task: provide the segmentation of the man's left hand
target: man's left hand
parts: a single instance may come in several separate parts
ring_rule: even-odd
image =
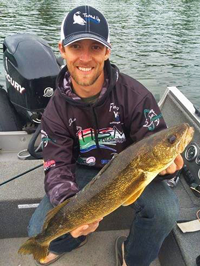
[[[183,167],[184,163],[183,159],[181,155],[178,155],[175,159],[173,163],[168,167],[164,170],[159,173],[159,175],[173,174],[174,173],[179,170]]]

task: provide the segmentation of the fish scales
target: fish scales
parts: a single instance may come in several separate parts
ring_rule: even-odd
[[[107,215],[122,205],[128,205],[134,202],[141,194],[145,188],[154,178],[158,173],[165,169],[171,164],[178,154],[184,151],[185,148],[191,140],[195,130],[185,123],[162,131],[148,137],[129,147],[111,160],[84,189],[71,198],[62,203],[49,212],[44,225],[42,232],[35,237],[28,239],[26,243],[19,249],[19,253],[26,254],[33,254],[34,258],[38,260],[45,258],[48,253],[48,246],[52,240],[84,224],[88,224],[98,219]]]
[[[137,181],[137,173],[134,169],[137,165],[129,163],[129,165],[126,164],[126,171],[121,167],[117,169],[119,173],[115,173],[108,171],[109,167],[103,173],[98,175],[88,186],[74,197],[68,204],[63,207],[63,212],[67,212],[65,219],[64,224],[71,230],[80,225],[86,222],[92,222],[106,215],[120,206],[128,197],[134,189],[137,190],[137,182],[133,182],[135,187],[131,184],[129,179],[133,179],[133,176],[135,176]],[[120,162],[116,156],[111,163],[112,167],[118,166]],[[69,227],[69,221],[71,225],[72,223],[72,228]],[[68,223],[66,223],[67,216],[68,218],[69,216]],[[84,209],[83,206],[87,206]]]

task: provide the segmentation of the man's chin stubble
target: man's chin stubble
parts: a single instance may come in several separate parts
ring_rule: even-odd
[[[98,79],[100,75],[96,77],[94,77],[96,78],[92,80],[87,82],[82,82],[77,79],[79,78],[77,78],[72,75],[71,76],[72,78],[78,85],[83,86],[92,86]]]

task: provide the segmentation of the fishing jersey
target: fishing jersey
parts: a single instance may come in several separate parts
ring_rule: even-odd
[[[54,206],[59,204],[67,198],[77,193],[79,189],[76,183],[75,171],[76,163],[90,167],[101,168],[111,160],[114,155],[119,153],[128,146],[140,140],[167,127],[156,101],[153,96],[144,86],[134,79],[120,72],[116,66],[110,64],[109,59],[105,63],[105,81],[98,99],[93,103],[86,103],[73,92],[67,74],[67,66],[62,69],[57,78],[56,84],[56,89],[46,108],[42,117],[41,127],[41,131],[43,146],[43,151],[45,178],[45,190],[51,202]]]

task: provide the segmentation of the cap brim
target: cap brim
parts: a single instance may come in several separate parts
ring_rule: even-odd
[[[80,34],[78,35],[74,35],[63,40],[62,41],[63,45],[66,46],[72,44],[73,42],[82,40],[87,39],[94,40],[98,42],[99,42],[105,46],[109,49],[111,49],[111,44],[107,42],[107,41],[100,37],[90,34]]]

